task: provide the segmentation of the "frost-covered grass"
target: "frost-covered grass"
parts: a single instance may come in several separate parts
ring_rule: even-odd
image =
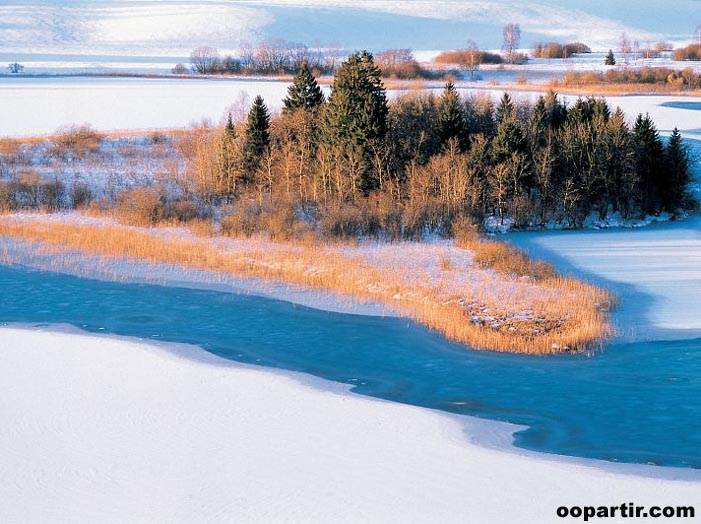
[[[383,303],[400,314],[415,320],[473,348],[536,354],[588,349],[612,333],[606,314],[613,298],[602,290],[573,279],[552,277],[537,280],[528,276],[517,276],[481,267],[473,262],[473,253],[448,243],[361,243],[357,246],[318,244],[274,243],[262,238],[245,239],[201,238],[182,228],[140,228],[78,215],[32,215],[6,215],[0,225],[0,234],[41,242],[44,249],[59,257],[75,250],[104,257],[173,265],[189,269],[201,269],[292,284],[348,296],[358,300]]]
[[[82,148],[60,146],[69,130],[62,135],[52,135],[18,140],[0,138],[0,180],[20,180],[38,177],[46,181],[61,181],[69,194],[77,185],[86,188],[94,199],[106,198],[113,200],[124,190],[156,184],[160,185],[173,197],[179,196],[182,186],[185,163],[177,146],[177,133],[173,131],[121,134],[94,134],[93,142]]]

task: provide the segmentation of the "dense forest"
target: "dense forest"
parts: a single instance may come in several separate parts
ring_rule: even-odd
[[[250,233],[263,225],[266,214],[285,215],[288,226],[318,229],[333,235],[383,234],[392,237],[417,237],[426,233],[451,234],[456,223],[482,225],[486,219],[523,228],[554,224],[579,228],[592,213],[602,219],[615,212],[627,219],[665,212],[676,213],[693,205],[686,191],[690,174],[690,158],[676,129],[666,143],[648,115],[638,115],[631,127],[622,111],[610,108],[604,99],[579,99],[569,108],[552,91],[532,104],[516,104],[506,93],[497,104],[488,97],[461,97],[450,82],[439,97],[424,91],[408,92],[389,102],[372,55],[363,51],[350,56],[339,69],[327,101],[308,67],[302,67],[290,87],[281,116],[271,116],[262,98],[256,97],[246,121],[236,125],[230,120],[224,130],[199,133],[189,155],[200,196],[211,202],[232,202],[225,224],[236,230]]]

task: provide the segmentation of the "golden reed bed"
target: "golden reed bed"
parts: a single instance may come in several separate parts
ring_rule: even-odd
[[[516,277],[500,273],[499,269],[485,270],[473,262],[467,266],[456,264],[452,260],[463,261],[471,253],[451,246],[411,244],[413,252],[421,251],[422,259],[435,257],[441,270],[438,276],[406,259],[401,251],[392,257],[405,263],[391,265],[363,256],[363,246],[347,247],[272,243],[262,239],[237,243],[196,237],[186,230],[181,234],[161,234],[158,229],[135,228],[113,223],[98,224],[53,220],[39,216],[31,219],[6,215],[0,219],[0,235],[40,242],[42,251],[66,262],[74,251],[108,258],[171,264],[188,269],[199,269],[298,285],[308,288],[336,293],[361,301],[381,302],[397,312],[443,334],[449,339],[478,349],[531,354],[545,354],[593,349],[614,333],[607,314],[614,299],[605,291],[578,280],[556,276],[541,278]],[[390,251],[406,249],[409,244],[397,243],[390,246]]]

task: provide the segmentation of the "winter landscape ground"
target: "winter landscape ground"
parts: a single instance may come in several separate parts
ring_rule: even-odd
[[[625,518],[620,504],[701,512],[701,324],[696,306],[701,294],[701,233],[698,213],[701,190],[701,60],[678,60],[672,52],[701,40],[701,4],[696,0],[676,0],[663,10],[657,2],[335,1],[118,1],[12,0],[0,6],[0,97],[0,414],[0,521],[9,523],[80,522],[401,522],[535,523],[563,522],[557,508],[597,507],[601,522],[694,522],[684,516]],[[223,70],[226,59],[269,49],[302,49],[335,65],[322,74],[286,66],[263,75]],[[355,49],[370,49],[381,63],[384,50],[409,48],[423,79],[384,74]],[[505,64],[441,64],[440,53],[472,46],[503,56]],[[566,58],[516,58],[547,42],[583,42],[593,51]],[[217,49],[218,69],[198,73],[189,53],[205,45]],[[627,82],[576,84],[576,74],[627,75]],[[634,72],[664,71],[661,85],[636,81]],[[502,29],[516,23],[519,43],[509,52]],[[610,48],[618,64],[603,65]]]

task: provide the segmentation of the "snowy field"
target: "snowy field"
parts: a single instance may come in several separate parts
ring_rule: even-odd
[[[52,133],[63,125],[88,123],[101,131],[185,127],[205,119],[217,123],[222,122],[227,111],[239,118],[243,116],[254,97],[259,94],[263,96],[269,108],[274,111],[280,111],[289,83],[276,81],[229,79],[186,79],[106,78],[0,78],[0,136],[27,136]],[[669,132],[676,126],[689,138],[701,138],[700,107],[699,97],[653,96],[620,96],[606,97],[612,107],[620,106],[632,120],[639,113],[649,112],[662,132]],[[504,94],[504,87],[492,89],[462,88],[461,93],[488,93],[497,100]],[[539,94],[531,92],[513,92],[514,100],[535,100]],[[570,95],[562,97],[572,103],[578,97]],[[390,96],[395,96],[403,90],[390,91]]]
[[[549,259],[565,272],[578,274],[614,290],[622,300],[616,315],[624,337],[640,340],[687,339],[701,337],[701,319],[698,303],[701,292],[701,219],[695,218],[688,221],[669,223],[631,230],[525,233],[517,233],[507,237],[511,242],[526,248],[535,255]]]
[[[681,470],[674,475],[687,480],[672,480],[658,468],[606,465],[594,462],[562,460],[526,452],[481,447],[470,441],[491,441],[505,447],[511,427],[348,394],[342,386],[301,376],[242,366],[188,346],[154,346],[138,341],[1,327],[0,371],[2,424],[0,430],[0,519],[3,523],[86,522],[404,522],[535,523],[562,522],[555,512],[559,506],[635,503],[650,505],[690,505],[699,503],[699,473]]]
[[[236,49],[245,41],[278,38],[320,46],[334,45],[349,48],[380,48],[451,49],[464,46],[468,38],[475,40],[482,48],[499,48],[502,28],[506,23],[518,23],[522,27],[524,45],[529,46],[536,41],[582,41],[601,52],[614,47],[622,31],[645,45],[661,40],[688,41],[698,20],[689,14],[699,11],[696,0],[675,0],[673,8],[662,9],[656,0],[623,1],[603,3],[572,0],[530,0],[525,2],[442,0],[213,0],[206,2],[167,0],[141,0],[125,3],[117,0],[78,1],[72,0],[15,0],[0,4],[0,52],[11,53],[95,54],[106,55],[187,56],[192,48],[201,45],[211,45],[225,51]]]

